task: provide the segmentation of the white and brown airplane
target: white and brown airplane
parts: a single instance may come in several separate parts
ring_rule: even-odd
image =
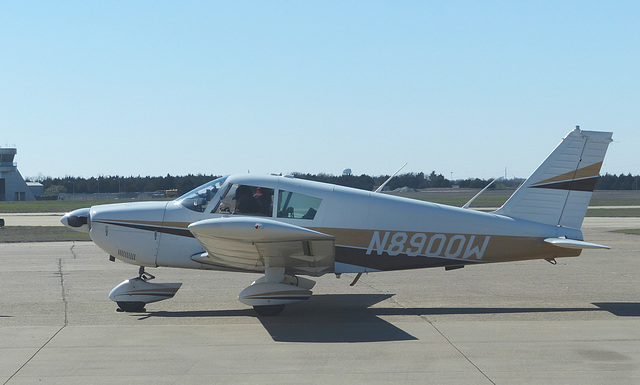
[[[578,256],[584,248],[608,248],[584,241],[581,227],[612,133],[584,131],[577,128],[568,134],[542,164],[498,210],[488,213],[283,176],[231,175],[214,180],[173,201],[100,205],[73,211],[60,218],[63,224],[73,229],[89,233],[93,242],[109,254],[112,261],[117,259],[140,267],[138,277],[123,282],[112,290],[110,297],[123,311],[143,311],[146,304],[174,297],[181,284],[152,283],[144,267],[164,267],[265,273],[239,294],[239,300],[263,315],[278,315],[286,305],[309,299],[315,282],[302,276],[319,276],[327,274],[357,273],[356,280],[362,273],[435,267],[453,269],[475,264],[541,259],[555,262],[555,258]]]

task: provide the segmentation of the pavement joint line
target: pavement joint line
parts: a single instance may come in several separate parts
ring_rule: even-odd
[[[28,360],[9,377],[3,384],[3,385],[7,385],[17,374],[35,358],[48,344],[50,342],[66,327],[66,324],[65,324],[39,348],[38,349]]]
[[[419,318],[424,320],[430,324],[456,351],[458,351],[461,356],[466,360],[474,367],[475,367],[477,371],[485,377],[491,384],[496,385],[496,383],[477,365],[459,348],[430,320],[424,315],[416,314]],[[393,300],[401,306],[398,302]]]
[[[3,383],[3,385],[7,384],[27,365],[49,344],[68,324],[68,301],[66,297],[66,293],[64,281],[64,276],[62,258],[58,258],[58,271],[54,274],[60,275],[61,294],[64,307],[64,323],[62,327],[52,336],[19,368]],[[70,248],[75,260],[75,254],[72,249],[75,244]]]
[[[448,344],[452,347],[468,362],[493,385],[497,384],[477,365],[459,348],[426,316],[415,312],[415,315],[427,322],[432,328],[446,340]],[[411,311],[408,307],[396,300],[395,298],[391,297],[391,301],[392,301],[403,309]]]
[[[496,385],[496,383],[477,365],[459,348],[430,320],[424,315],[414,312],[414,314],[425,321],[439,334],[444,338],[447,343],[452,347],[483,376],[488,380],[491,384]],[[397,300],[393,296],[389,298],[392,302],[401,308],[407,310],[412,311],[412,310]],[[364,284],[368,287],[380,293],[384,293],[383,291],[375,287],[370,284],[365,282]]]

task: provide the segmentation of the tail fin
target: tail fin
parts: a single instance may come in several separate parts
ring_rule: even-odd
[[[533,174],[528,178],[496,213],[514,218],[523,219],[546,224],[580,229],[596,183],[608,145],[612,140],[612,132],[581,131],[577,126],[576,129],[570,132]]]

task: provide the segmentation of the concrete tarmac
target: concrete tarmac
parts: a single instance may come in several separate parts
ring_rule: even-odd
[[[0,218],[5,219],[5,226],[44,226],[48,227],[55,226],[61,226],[60,219],[64,214],[62,213],[1,213]]]
[[[148,305],[145,313],[118,313],[107,293],[120,282],[137,275],[137,266],[109,262],[107,255],[90,242],[0,244],[0,384],[353,384],[640,384],[640,236],[609,232],[617,228],[640,228],[640,218],[587,218],[584,229],[586,241],[610,245],[613,250],[587,250],[578,258],[559,259],[555,266],[541,260],[469,267],[451,271],[433,269],[367,274],[352,288],[352,275],[320,277],[310,300],[289,306],[279,317],[263,318],[236,300],[237,294],[260,275],[252,274],[160,269],[149,269],[158,282],[184,282],[174,299]]]

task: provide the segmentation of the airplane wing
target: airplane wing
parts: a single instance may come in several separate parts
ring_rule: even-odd
[[[193,222],[188,228],[203,246],[206,252],[192,257],[194,261],[226,268],[262,272],[265,267],[265,259],[269,260],[269,267],[285,267],[287,274],[296,274],[321,275],[333,268],[335,257],[335,240],[332,236],[298,226],[264,218],[238,216],[222,217]]]

